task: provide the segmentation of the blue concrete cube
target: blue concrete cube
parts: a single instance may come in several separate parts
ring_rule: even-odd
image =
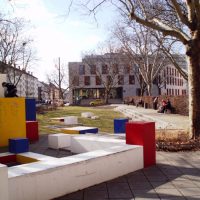
[[[29,150],[29,142],[27,138],[11,138],[13,139],[9,139],[9,152],[14,153],[21,153],[28,152]]]
[[[125,133],[126,132],[125,128],[126,122],[128,122],[129,119],[127,118],[117,118],[119,119],[114,119],[114,133]]]
[[[92,133],[97,134],[98,132],[98,128],[88,128],[84,130],[80,130],[79,133],[80,134]]]
[[[26,107],[26,121],[36,121],[36,103],[35,99],[25,99]]]

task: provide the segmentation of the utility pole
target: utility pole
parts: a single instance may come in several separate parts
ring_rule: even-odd
[[[60,56],[58,59],[58,63],[59,77],[59,99],[62,99],[62,92],[61,89],[62,91],[61,82],[61,75],[60,62]]]

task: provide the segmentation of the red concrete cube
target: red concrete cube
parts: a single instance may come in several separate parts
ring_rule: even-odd
[[[29,140],[30,142],[34,142],[39,140],[38,127],[38,122],[36,121],[26,121],[26,136]]]
[[[144,162],[144,167],[146,167],[157,164],[156,163],[156,152],[155,133],[155,122],[130,122],[126,123],[126,144],[141,145],[143,146]]]

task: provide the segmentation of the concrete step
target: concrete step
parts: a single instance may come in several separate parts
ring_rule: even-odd
[[[130,118],[134,121],[138,120],[143,121],[154,121],[156,126],[156,129],[167,129],[165,128],[172,129],[176,129],[176,125],[166,121],[161,120],[157,118],[147,115],[145,115],[141,113],[138,111],[137,111],[133,108],[132,108],[125,106],[118,106],[115,110],[120,112],[124,114],[125,116]]]

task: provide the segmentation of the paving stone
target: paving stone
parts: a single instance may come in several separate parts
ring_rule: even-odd
[[[169,199],[172,198],[184,196],[178,191],[180,190],[174,189],[155,189],[156,193],[161,197],[168,197]]]
[[[180,181],[174,180],[176,181],[172,181],[172,183],[175,187],[180,188],[193,188],[198,186],[196,185],[191,181],[187,180],[178,180]]]
[[[152,186],[156,189],[175,189],[175,186],[170,182],[151,182]]]
[[[195,196],[191,197],[186,197],[187,200],[199,200],[200,198],[200,196]]]
[[[132,198],[133,196],[129,186],[128,183],[120,183],[114,182],[110,182],[107,184],[108,190],[109,198]]]
[[[90,187],[85,190],[99,191],[103,190],[106,191],[107,189],[106,183],[103,183],[93,186]]]
[[[98,200],[103,200],[108,198],[108,194],[107,191],[99,191],[85,190],[84,193],[84,200],[95,200],[93,199]]]
[[[150,189],[131,189],[134,195],[135,196],[139,196],[144,195],[148,196],[149,195],[153,195],[151,194],[157,195],[155,190],[153,189],[148,190]]]
[[[108,182],[114,182],[118,183],[123,182],[127,182],[126,176],[121,176],[123,177],[119,177]]]
[[[61,197],[53,199],[55,200],[82,200],[83,198],[83,190],[81,191],[76,192],[66,195],[65,195]]]
[[[197,187],[193,188],[180,188],[179,190],[183,195],[188,197],[193,196],[200,196],[200,189]]]
[[[169,179],[169,178],[165,176],[161,176],[153,175],[155,176],[151,175],[153,176],[147,176],[147,179],[151,182],[161,181],[162,182],[170,180]]]
[[[129,183],[131,189],[133,190],[137,189],[135,190],[143,190],[141,189],[149,190],[153,189],[152,185],[148,182],[132,182],[134,183]]]

